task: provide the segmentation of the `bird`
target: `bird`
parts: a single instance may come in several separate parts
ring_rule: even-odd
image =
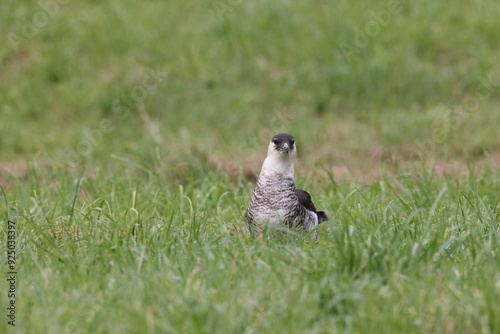
[[[324,211],[317,211],[310,195],[307,191],[295,188],[294,171],[294,162],[297,152],[295,139],[291,134],[281,133],[274,136],[269,143],[266,157],[246,210],[246,222],[247,228],[253,237],[257,237],[261,235],[265,226],[271,227],[276,226],[283,227],[311,234],[314,241],[318,239],[316,227],[323,222],[329,219]]]

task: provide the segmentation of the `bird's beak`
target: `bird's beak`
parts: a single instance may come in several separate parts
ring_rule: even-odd
[[[289,145],[285,143],[284,146],[285,151],[288,153],[289,153],[293,150],[292,149]]]

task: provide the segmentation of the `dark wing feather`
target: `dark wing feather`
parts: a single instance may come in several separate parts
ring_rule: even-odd
[[[321,211],[317,211],[312,201],[311,195],[306,191],[299,189],[295,189],[295,193],[298,199],[299,203],[303,206],[308,210],[316,213],[318,217],[318,224],[319,224],[325,221],[328,221],[328,217],[325,212]]]
[[[306,191],[299,189],[295,189],[295,193],[297,197],[300,204],[310,211],[316,212],[316,209],[313,203],[312,202],[311,195]]]
[[[318,220],[318,225],[325,221],[328,221],[329,219],[325,212],[323,211],[319,211],[317,212]]]

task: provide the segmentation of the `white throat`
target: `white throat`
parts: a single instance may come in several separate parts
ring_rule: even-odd
[[[263,164],[260,176],[265,178],[279,176],[284,177],[294,177],[294,159],[296,155],[296,149],[289,153],[283,153],[277,152],[274,148],[274,146],[271,142],[268,149],[268,154]]]

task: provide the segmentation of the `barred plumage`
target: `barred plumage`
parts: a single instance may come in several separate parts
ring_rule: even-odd
[[[317,232],[313,230],[322,222],[328,219],[325,213],[321,211],[317,212],[309,194],[305,190],[295,189],[294,174],[294,158],[296,154],[295,140],[290,134],[280,134],[273,137],[268,148],[268,154],[265,160],[255,188],[247,208],[246,219],[247,226],[253,237],[262,234],[263,224],[280,225],[299,230],[312,231],[313,240],[317,240]]]

